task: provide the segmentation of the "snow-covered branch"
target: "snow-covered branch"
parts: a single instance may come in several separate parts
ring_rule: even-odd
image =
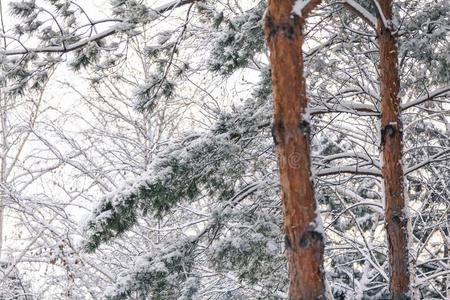
[[[318,170],[312,173],[318,176],[326,176],[343,174],[347,173],[357,175],[367,175],[374,176],[378,177],[381,176],[381,172],[377,169],[373,168],[358,168],[357,166],[353,167],[349,166],[340,166],[336,167],[332,167]]]
[[[378,16],[379,15],[382,22],[383,28],[388,29],[389,29],[392,27],[388,24],[390,24],[386,18],[386,17],[378,1],[379,0],[372,0],[378,12]]]
[[[353,0],[344,0],[340,2],[344,5],[354,13],[360,17],[367,23],[372,27],[375,28],[376,26],[377,21],[375,16],[374,16],[357,2]]]
[[[126,21],[113,20],[119,22],[119,23],[113,25],[109,28],[101,32],[85,38],[77,42],[70,44],[64,44],[59,46],[37,47],[39,48],[28,47],[22,44],[22,49],[8,50],[0,51],[0,53],[7,56],[24,55],[30,53],[66,53],[74,51],[84,47],[92,43],[100,41],[109,36],[113,35],[130,27],[130,24]],[[193,3],[200,0],[176,0],[153,10],[157,14],[161,14],[182,6],[184,5]],[[92,26],[97,23],[93,23]]]
[[[402,110],[405,110],[416,106],[422,103],[433,99],[440,96],[447,96],[447,94],[450,94],[450,86],[445,86],[434,91],[430,92],[423,96],[415,100],[411,101],[405,103],[401,106]]]
[[[307,18],[308,16],[316,6],[320,4],[321,0],[297,0],[294,4],[292,9],[292,13],[298,16],[303,18]]]

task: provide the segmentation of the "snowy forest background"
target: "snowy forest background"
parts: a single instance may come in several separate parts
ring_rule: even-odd
[[[271,130],[272,109],[270,69],[262,22],[267,1],[207,0],[202,1],[76,0],[5,0],[1,2],[0,67],[0,299],[285,299],[289,296],[277,161]],[[325,271],[329,299],[389,299],[389,266],[383,212],[384,208],[380,156],[380,98],[377,37],[373,28],[345,7],[348,2],[354,2],[375,15],[377,1],[367,0],[350,1],[326,0],[309,17],[305,29],[305,73],[310,101],[312,170],[325,236]],[[419,299],[450,299],[450,156],[450,4],[448,0],[397,0],[394,7],[398,33],[401,109],[403,128],[403,164],[408,202],[411,288]]]

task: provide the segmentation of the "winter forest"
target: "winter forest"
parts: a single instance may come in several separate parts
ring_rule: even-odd
[[[276,299],[306,300],[321,299],[450,299],[450,0],[5,0],[0,2],[0,299],[34,300],[81,299],[187,300]]]

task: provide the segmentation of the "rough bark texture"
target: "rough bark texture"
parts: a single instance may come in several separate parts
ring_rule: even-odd
[[[382,114],[381,119],[381,145],[383,152],[383,163],[382,174],[384,179],[385,195],[385,223],[389,248],[390,278],[390,291],[392,299],[409,299],[408,295],[409,285],[408,254],[407,221],[407,215],[405,210],[404,177],[402,162],[402,126],[400,118],[400,103],[399,92],[400,82],[398,72],[398,63],[397,38],[390,24],[385,27],[379,15],[377,28],[379,41],[380,61],[381,107]],[[392,20],[392,0],[378,0],[387,21]]]
[[[265,22],[265,33],[270,52],[270,58],[272,69],[273,100],[274,116],[273,134],[277,148],[284,218],[284,228],[286,236],[286,252],[288,260],[289,276],[290,283],[289,294],[290,299],[325,299],[325,289],[323,267],[324,242],[322,233],[317,227],[320,216],[316,216],[317,208],[313,184],[311,180],[310,159],[310,128],[309,117],[304,116],[308,106],[305,83],[303,75],[303,55],[301,49],[303,43],[302,26],[307,13],[321,1],[313,1],[302,11],[302,17],[291,15],[294,0],[270,0],[268,6]]]

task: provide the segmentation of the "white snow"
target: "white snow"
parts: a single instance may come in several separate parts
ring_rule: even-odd
[[[368,21],[370,22],[372,26],[376,26],[377,20],[376,22],[376,17],[374,16],[363,7],[355,1],[353,0],[343,0],[343,3],[345,3],[349,5],[359,13]]]
[[[294,14],[301,17],[302,15],[302,11],[310,1],[311,0],[297,0],[294,5],[292,9],[292,14]]]

